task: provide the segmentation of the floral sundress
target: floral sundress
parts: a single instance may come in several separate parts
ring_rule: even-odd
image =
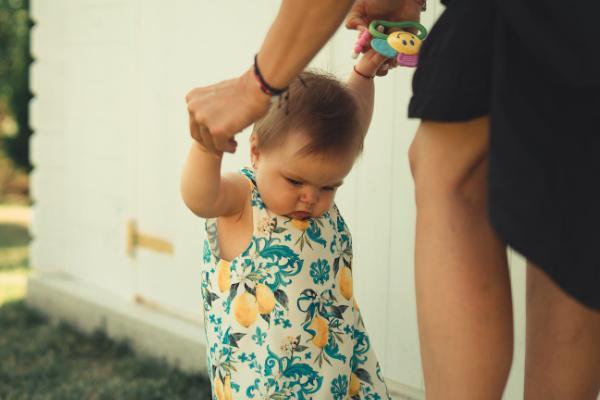
[[[320,217],[307,220],[298,220],[268,213],[256,187],[253,170],[243,168],[242,173],[252,182],[253,236],[245,251],[230,262],[219,258],[216,218],[206,220],[207,238],[204,244],[203,268],[201,281],[207,346],[208,368],[214,400],[248,399],[301,400],[390,399],[382,374],[353,295],[351,237],[346,225],[335,205]]]

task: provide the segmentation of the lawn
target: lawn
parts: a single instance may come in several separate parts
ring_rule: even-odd
[[[23,299],[26,292],[26,279],[29,272],[27,246],[30,239],[25,225],[17,223],[3,223],[0,219],[0,400],[25,399],[41,400],[120,399],[201,399],[210,399],[210,387],[203,375],[187,374],[172,368],[159,361],[134,355],[127,344],[114,342],[99,331],[92,335],[83,335],[67,324],[53,324],[44,316],[26,306]]]
[[[0,304],[4,303],[10,300],[23,298],[25,294],[27,274],[29,271],[28,246],[30,239],[27,227],[28,216],[25,212],[26,208],[22,207],[16,207],[0,206]]]

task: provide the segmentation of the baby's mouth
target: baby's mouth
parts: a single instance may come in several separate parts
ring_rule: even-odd
[[[290,213],[289,216],[295,219],[299,219],[301,220],[311,218],[311,214],[308,212],[301,211],[297,211],[297,212]]]

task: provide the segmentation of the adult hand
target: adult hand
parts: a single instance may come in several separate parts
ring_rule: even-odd
[[[367,28],[371,21],[378,19],[393,21],[419,21],[421,9],[423,4],[422,0],[356,0],[348,14],[345,23],[346,28],[362,31]],[[386,61],[376,74],[382,76],[386,75],[388,70],[396,66],[395,60],[391,59],[390,61]]]
[[[423,4],[421,0],[356,0],[348,14],[344,25],[349,29],[359,30],[367,27],[372,20],[379,19],[394,21],[419,21],[421,9]]]
[[[190,134],[207,150],[214,153],[225,152],[235,152],[237,144],[233,137],[267,113],[270,105],[270,97],[263,93],[255,82],[252,69],[248,71],[238,78],[228,80],[212,85],[193,89],[187,94],[186,99],[190,120]]]

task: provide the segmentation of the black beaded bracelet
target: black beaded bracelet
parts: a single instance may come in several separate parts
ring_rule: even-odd
[[[273,87],[266,82],[258,66],[257,55],[255,55],[254,60],[254,75],[261,90],[266,94],[270,96],[278,96],[284,93],[288,90],[288,87],[282,88],[277,88]]]

